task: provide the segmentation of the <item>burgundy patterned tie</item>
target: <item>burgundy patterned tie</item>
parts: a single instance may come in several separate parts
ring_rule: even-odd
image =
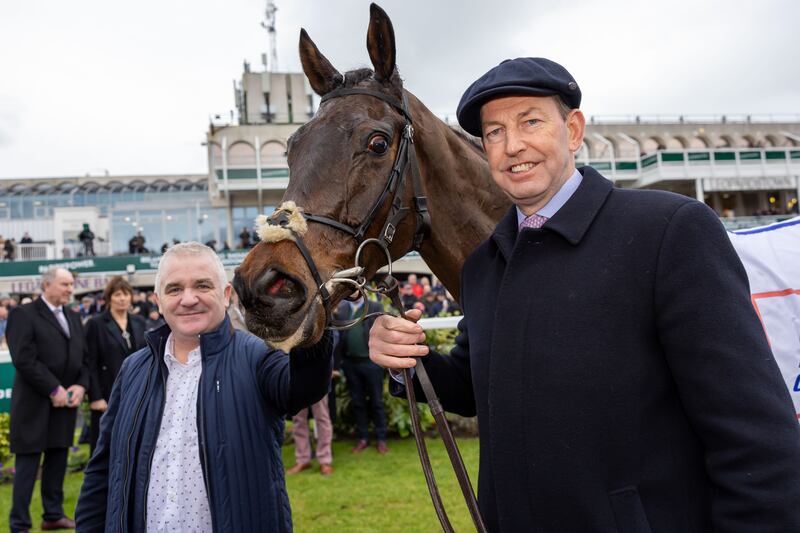
[[[525,228],[532,228],[536,229],[541,228],[548,219],[548,217],[545,217],[538,214],[534,214],[526,217],[520,224],[520,229]]]

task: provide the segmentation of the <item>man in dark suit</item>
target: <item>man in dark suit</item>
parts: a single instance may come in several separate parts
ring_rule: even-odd
[[[85,344],[80,316],[67,308],[74,289],[74,279],[70,272],[60,267],[46,272],[43,276],[41,297],[31,303],[20,306],[9,317],[7,338],[11,356],[16,372],[13,388],[10,422],[10,447],[15,456],[16,471],[13,488],[13,500],[9,521],[11,532],[26,531],[32,527],[29,511],[29,506],[41,456],[44,453],[41,481],[41,493],[43,509],[42,530],[74,528],[74,521],[65,516],[63,508],[63,484],[67,463],[68,449],[73,443],[77,409],[82,400],[89,381]]]
[[[696,200],[659,191],[617,189],[591,167],[575,168],[574,153],[582,147],[585,121],[579,108],[581,93],[576,82],[562,66],[540,57],[505,61],[477,80],[466,92],[457,110],[461,127],[482,140],[493,179],[515,204],[490,237],[473,252],[462,269],[461,292],[464,315],[451,356],[432,353],[422,359],[445,409],[480,420],[479,506],[490,531],[578,532],[800,531],[800,485],[795,471],[800,461],[800,432],[788,394],[750,300],[747,276],[717,216]],[[390,368],[411,368],[427,352],[421,327],[398,318],[381,316],[371,331],[370,350],[373,361]]]

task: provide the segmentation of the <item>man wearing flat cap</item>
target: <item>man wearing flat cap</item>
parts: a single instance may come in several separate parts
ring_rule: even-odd
[[[746,274],[717,216],[701,202],[668,192],[619,189],[590,166],[576,169],[573,155],[582,145],[585,125],[579,86],[565,68],[544,58],[520,58],[501,63],[469,86],[458,107],[459,122],[466,131],[482,139],[492,177],[514,204],[490,238],[476,249],[463,266],[461,293],[464,312],[455,346],[449,356],[430,352],[422,360],[446,410],[479,418],[480,433],[479,505],[490,532],[723,532],[800,531],[800,432],[791,401],[751,303]],[[371,331],[370,350],[373,361],[391,369],[411,367],[425,335],[416,324],[382,315]]]

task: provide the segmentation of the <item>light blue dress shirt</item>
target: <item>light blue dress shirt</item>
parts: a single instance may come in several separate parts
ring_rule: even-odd
[[[547,204],[535,213],[548,219],[552,218],[559,209],[570,199],[581,183],[583,178],[577,169],[562,186],[553,197],[549,200]],[[517,205],[518,226],[527,217]]]

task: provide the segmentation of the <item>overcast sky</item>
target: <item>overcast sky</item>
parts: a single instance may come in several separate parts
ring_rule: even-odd
[[[111,0],[1,0],[0,5],[0,178],[110,174],[114,175],[207,173],[206,153],[202,144],[211,114],[228,112],[234,105],[232,82],[241,76],[243,59],[257,67],[268,46],[267,32],[260,25],[266,0],[138,0],[130,3]],[[381,4],[393,21],[397,42],[397,64],[408,88],[439,115],[453,114],[462,92],[473,80],[506,57],[545,56],[564,64],[573,74],[584,92],[582,108],[587,115],[688,114],[800,114],[800,0],[721,1],[573,0],[566,2],[531,0],[382,0]],[[370,65],[364,42],[369,13],[367,0],[276,0],[279,70],[300,71],[296,40],[302,26],[339,71]]]

